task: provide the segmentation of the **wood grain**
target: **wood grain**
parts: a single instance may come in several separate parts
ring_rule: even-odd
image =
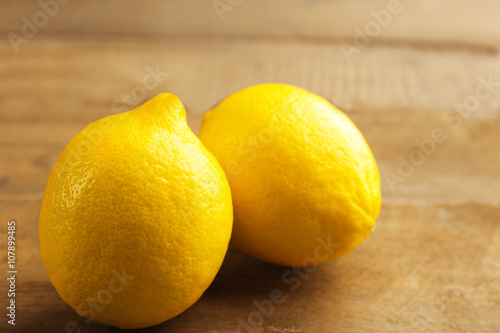
[[[188,124],[197,133],[203,113],[231,93],[249,85],[265,82],[282,82],[294,84],[322,95],[343,109],[364,134],[375,155],[382,177],[383,207],[374,234],[351,254],[320,267],[315,272],[292,271],[292,276],[299,277],[299,285],[282,278],[289,268],[268,265],[231,248],[215,281],[199,301],[181,316],[143,332],[236,332],[242,321],[259,318],[255,304],[267,301],[275,288],[282,291],[286,300],[267,315],[262,315],[262,324],[251,328],[256,332],[496,332],[500,326],[500,131],[500,89],[496,87],[472,112],[451,122],[446,117],[455,105],[475,96],[478,84],[489,77],[495,82],[500,81],[499,31],[500,13],[497,1],[401,1],[406,9],[349,64],[340,49],[340,43],[352,41],[354,26],[362,26],[371,19],[370,10],[384,9],[388,1],[245,1],[220,22],[210,2],[190,1],[91,1],[71,2],[16,54],[5,37],[0,44],[0,222],[15,219],[18,224],[18,325],[15,331],[0,320],[0,332],[63,332],[68,323],[83,332],[113,332],[118,330],[84,320],[60,299],[49,281],[40,258],[37,224],[40,205],[48,174],[66,143],[88,123],[126,108],[121,98],[141,86],[150,69],[168,73],[156,86],[131,102],[137,104],[161,91],[176,93],[186,105]],[[423,140],[428,140],[437,128],[447,136],[401,181],[391,185],[387,175],[398,175],[401,159],[409,160]],[[20,28],[20,18],[38,10],[37,3],[21,0],[0,10],[0,29],[5,34]],[[7,283],[2,274],[0,285],[0,304],[6,304]],[[5,249],[6,227],[0,227],[0,248]],[[6,251],[0,250],[1,270],[5,271]]]
[[[112,0],[108,1],[88,0],[83,3],[73,1],[60,7],[57,13],[43,29],[50,31],[133,32],[184,35],[286,36],[299,37],[317,37],[329,40],[352,40],[355,26],[364,29],[366,23],[374,19],[372,11],[377,12],[388,9],[391,0],[351,0],[345,1],[283,0],[221,1],[227,4],[231,4],[229,10],[224,12],[222,21],[214,8],[214,1],[192,0],[144,0],[140,2],[132,0]],[[399,0],[398,13],[391,16],[390,22],[375,39],[383,42],[396,43],[400,42],[421,45],[473,46],[483,48],[499,47],[500,42],[498,1],[492,0],[471,1],[463,0],[441,0],[438,5],[434,0]],[[31,18],[41,8],[36,2],[25,0],[17,0],[15,5],[4,6],[0,14],[0,28],[18,33],[22,27],[21,17]]]
[[[218,276],[199,302],[180,316],[161,325],[143,331],[146,332],[234,332],[240,323],[239,317],[248,322],[248,316],[258,310],[253,302],[261,303],[269,299],[272,291],[278,289],[284,293],[284,302],[276,306],[270,316],[263,316],[262,329],[254,328],[258,332],[355,332],[362,331],[395,332],[407,331],[418,332],[494,332],[499,326],[500,286],[500,262],[498,256],[500,249],[500,234],[497,221],[500,211],[497,205],[474,203],[466,204],[400,202],[385,203],[375,233],[357,249],[347,256],[321,266],[314,272],[293,272],[283,279],[283,275],[290,269],[263,263],[231,248]],[[26,201],[10,206],[19,212],[24,209],[26,213],[19,213],[21,246],[27,249],[19,252],[21,274],[18,301],[22,304],[19,309],[20,327],[45,332],[62,332],[67,322],[74,322],[85,332],[113,332],[117,330],[94,323],[88,323],[61,300],[48,280],[38,256],[37,245],[31,242],[37,231],[27,230],[37,215],[39,201]]]
[[[0,156],[16,162],[7,164],[0,171],[0,193],[43,192],[46,176],[66,143],[88,123],[117,111],[112,104],[123,95],[130,95],[147,74],[146,68],[158,68],[168,74],[156,89],[147,91],[145,99],[166,90],[179,95],[188,109],[188,122],[194,132],[198,131],[202,114],[229,94],[250,85],[270,81],[295,84],[325,97],[343,109],[361,129],[375,153],[383,176],[389,172],[397,172],[400,156],[407,159],[412,151],[418,148],[415,141],[430,138],[433,129],[442,127],[449,139],[436,147],[436,151],[403,182],[397,184],[395,192],[383,181],[384,197],[424,197],[487,200],[499,200],[500,179],[497,165],[500,157],[497,146],[499,135],[496,129],[500,120],[500,88],[495,91],[458,126],[445,120],[444,116],[455,105],[474,95],[480,77],[500,81],[500,56],[473,52],[419,49],[403,47],[397,50],[386,46],[367,48],[352,65],[347,65],[336,45],[317,45],[288,40],[275,42],[263,39],[133,36],[99,35],[77,34],[57,34],[52,38],[40,38],[30,43],[20,56],[24,61],[8,56],[11,51],[7,45],[0,46],[0,55],[7,59],[0,67],[6,75],[0,83],[0,89],[4,92],[0,100]],[[79,36],[80,42],[73,41],[71,36]]]

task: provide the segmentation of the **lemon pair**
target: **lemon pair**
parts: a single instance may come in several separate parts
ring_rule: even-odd
[[[42,258],[51,281],[62,298],[82,315],[101,323],[128,329],[152,326],[178,315],[194,303],[211,283],[223,261],[229,242],[246,253],[272,263],[289,266],[315,265],[346,254],[360,244],[372,232],[380,207],[380,182],[375,160],[365,140],[347,116],[323,98],[299,88],[283,84],[263,84],[247,88],[228,97],[205,115],[198,139],[187,126],[184,105],[173,94],[161,94],[131,111],[107,117],[90,124],[71,140],[60,156],[49,177],[41,209],[39,230]]]

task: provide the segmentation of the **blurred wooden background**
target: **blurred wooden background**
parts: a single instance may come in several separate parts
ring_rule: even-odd
[[[14,219],[18,222],[18,332],[63,332],[67,323],[74,321],[82,332],[111,332],[115,329],[84,321],[59,298],[47,278],[40,258],[37,228],[39,208],[48,174],[65,144],[89,122],[130,108],[162,91],[176,93],[185,103],[191,128],[197,132],[202,114],[229,94],[254,83],[279,82],[293,84],[322,95],[344,110],[363,132],[376,157],[382,177],[383,207],[375,233],[350,255],[320,267],[294,291],[280,278],[287,268],[268,265],[231,249],[218,277],[199,302],[181,316],[145,332],[235,332],[256,308],[253,302],[266,300],[275,287],[284,291],[288,300],[252,329],[256,332],[495,332],[500,328],[500,55],[500,2],[492,0],[350,1],[261,0],[181,1],[74,1],[45,8],[54,15],[40,14],[42,7],[35,1],[19,0],[15,2],[1,1],[0,22],[0,207],[1,267],[5,273],[7,220]],[[429,154],[420,153],[419,143],[429,139],[436,128],[446,134],[446,141],[436,144]],[[355,44],[360,31],[369,32],[369,45]],[[5,305],[7,285],[2,277],[0,298]],[[0,331],[16,331],[3,319],[0,323]],[[358,47],[350,57],[345,55],[346,48]],[[407,171],[400,164],[415,162]],[[24,28],[31,23],[37,30]],[[17,53],[11,41],[17,40]]]

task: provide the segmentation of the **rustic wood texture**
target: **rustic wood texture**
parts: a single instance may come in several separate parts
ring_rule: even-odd
[[[120,100],[141,84],[149,69],[167,72],[155,88],[130,103],[137,104],[161,91],[176,93],[186,105],[189,125],[197,133],[202,114],[225,96],[248,85],[270,81],[294,84],[324,96],[343,109],[363,132],[377,159],[382,179],[383,205],[375,232],[357,250],[310,273],[294,272],[292,276],[302,276],[298,287],[281,277],[289,268],[268,265],[231,248],[214,283],[194,306],[178,317],[143,332],[237,332],[238,326],[257,310],[254,303],[268,300],[272,291],[279,288],[285,295],[283,304],[278,305],[253,332],[498,332],[500,323],[500,86],[495,87],[468,115],[451,121],[446,117],[455,105],[470,100],[482,80],[500,81],[500,6],[497,1],[400,1],[405,9],[349,63],[339,48],[342,42],[353,43],[354,28],[371,20],[370,11],[387,8],[387,1],[253,1],[244,1],[220,21],[210,1],[145,1],[140,3],[124,1],[70,2],[16,54],[5,37],[0,42],[0,256],[2,274],[0,296],[2,307],[6,304],[6,222],[14,218],[18,224],[18,305],[16,329],[7,325],[4,317],[0,322],[0,332],[64,332],[66,323],[74,322],[82,332],[113,332],[118,330],[84,320],[62,301],[50,283],[41,262],[37,228],[39,208],[48,174],[66,143],[88,123],[127,108]],[[387,177],[397,174],[401,158],[407,160],[419,147],[416,141],[429,139],[437,128],[447,136],[401,181],[391,185]],[[0,32],[19,32],[22,15],[29,17],[40,8],[34,2],[22,1],[3,6],[0,16]]]

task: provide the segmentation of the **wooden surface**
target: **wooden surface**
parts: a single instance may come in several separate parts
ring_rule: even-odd
[[[339,47],[342,42],[353,43],[354,28],[372,20],[369,11],[386,9],[388,1],[309,1],[243,2],[220,20],[210,1],[100,1],[70,2],[16,54],[5,37],[0,41],[0,249],[2,277],[0,287],[2,310],[6,304],[6,222],[11,219],[18,221],[17,328],[7,326],[3,309],[0,332],[63,332],[67,323],[74,322],[82,332],[113,332],[117,329],[87,322],[62,301],[50,283],[41,263],[37,230],[39,208],[48,174],[66,143],[88,123],[118,111],[116,100],[140,86],[150,67],[168,73],[155,88],[147,91],[146,99],[162,91],[176,93],[187,106],[189,126],[196,132],[199,128],[201,115],[225,96],[248,85],[270,81],[294,84],[322,95],[341,107],[363,132],[376,157],[382,177],[383,205],[375,232],[357,250],[310,273],[292,272],[301,281],[297,288],[281,276],[290,269],[266,264],[231,249],[214,283],[194,306],[178,317],[143,332],[236,332],[241,321],[257,318],[255,302],[267,301],[275,288],[283,292],[286,300],[274,309],[253,332],[499,332],[500,323],[500,87],[496,87],[460,124],[448,121],[446,115],[454,105],[474,95],[482,78],[500,82],[500,6],[497,1],[401,1],[405,9],[348,64]],[[431,138],[434,129],[441,129],[448,139],[435,145],[434,151],[398,183],[391,185],[387,178],[397,174],[401,158],[408,160],[418,148],[416,141]],[[3,5],[0,15],[0,29],[4,36],[13,31],[19,33],[23,14],[30,17],[39,9],[35,2],[19,1]]]

